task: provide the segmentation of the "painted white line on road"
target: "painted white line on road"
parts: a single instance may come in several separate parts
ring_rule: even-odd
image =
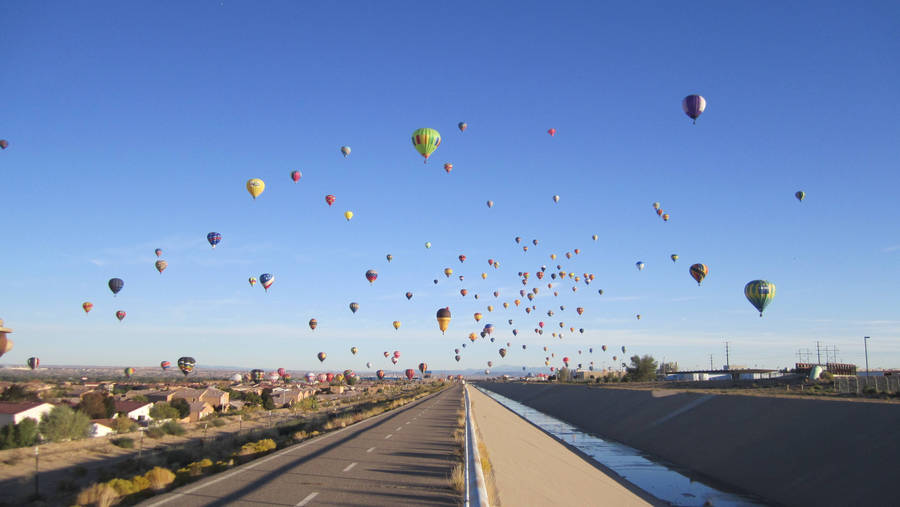
[[[316,497],[319,493],[317,492],[313,492],[306,497],[294,506],[297,507],[301,507],[306,505]]]
[[[399,427],[394,431],[399,431],[403,429],[402,425],[401,427]]]
[[[366,453],[370,453],[375,450],[375,447],[372,447],[368,449],[367,448]]]
[[[347,472],[357,465],[357,462],[354,462],[352,463],[343,469],[343,472]]]
[[[404,424],[408,425],[412,422],[410,421],[408,421]]]
[[[392,434],[388,434],[385,438],[386,439],[390,439],[392,436]]]

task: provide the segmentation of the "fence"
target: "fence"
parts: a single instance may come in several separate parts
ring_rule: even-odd
[[[880,393],[896,393],[900,392],[900,376],[836,376],[834,379],[835,385],[835,389],[838,393],[851,394],[861,394],[868,389],[871,388]]]

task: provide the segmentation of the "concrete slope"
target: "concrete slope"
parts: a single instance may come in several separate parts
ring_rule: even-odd
[[[615,479],[609,476],[536,427],[473,387],[469,391],[479,436],[487,448],[493,472],[493,479],[501,505],[517,506],[595,505],[636,506],[652,505]]]
[[[705,478],[734,490],[753,494],[774,504],[831,506],[862,505],[893,505],[897,503],[897,474],[894,465],[900,445],[900,405],[817,400],[649,391],[567,385],[510,383],[480,383],[485,387],[599,436],[620,442],[686,468]]]
[[[460,386],[455,386],[429,398],[279,451],[271,455],[148,500],[143,505],[195,506],[326,505],[386,506],[391,505],[460,505],[463,497],[450,488],[449,477],[455,460],[452,436],[462,395]]]

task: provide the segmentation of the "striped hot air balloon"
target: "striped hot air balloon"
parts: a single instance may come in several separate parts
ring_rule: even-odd
[[[688,116],[696,123],[696,119],[704,112],[706,105],[706,100],[701,96],[692,94],[684,98],[682,102],[683,111]]]
[[[428,158],[441,143],[441,136],[437,130],[429,128],[421,128],[414,131],[411,137],[412,142],[416,150],[424,157],[426,163]]]
[[[704,264],[697,263],[692,265],[689,270],[692,277],[697,282],[699,286],[703,280],[708,274],[708,267]]]
[[[755,280],[746,284],[744,291],[745,296],[748,300],[760,313],[760,317],[763,317],[763,312],[767,306],[771,303],[775,296],[776,290],[775,284],[766,280]]]

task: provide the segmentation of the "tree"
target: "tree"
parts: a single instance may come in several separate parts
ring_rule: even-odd
[[[248,404],[253,405],[262,405],[263,401],[261,397],[257,394],[252,392],[245,392],[243,396],[243,401]]]
[[[39,401],[39,399],[35,393],[32,393],[25,390],[24,386],[17,384],[12,384],[4,390],[2,394],[0,394],[0,401],[11,402]]]
[[[262,391],[261,397],[263,408],[267,410],[272,410],[276,407],[272,396],[272,388],[267,388]]]
[[[54,442],[80,439],[88,436],[90,429],[90,417],[83,412],[74,410],[67,406],[56,406],[47,414],[43,416],[39,426],[41,434],[46,438]]]
[[[631,357],[631,366],[626,368],[627,372],[622,380],[627,381],[636,382],[651,381],[656,379],[656,372],[658,367],[657,363],[652,356],[646,355],[642,357],[635,355]]]
[[[113,420],[116,432],[121,434],[122,433],[127,433],[133,431],[137,424],[126,416],[120,416]]]
[[[149,413],[151,417],[156,420],[171,419],[176,419],[180,418],[180,413],[178,409],[165,402],[156,402],[150,409]]]
[[[86,414],[92,419],[97,419],[110,418],[114,413],[114,400],[110,397],[98,392],[89,392],[84,395],[76,408]],[[111,401],[111,404],[107,403],[107,400]]]
[[[0,429],[0,449],[8,449],[32,446],[37,440],[38,435],[37,426],[37,422],[31,418],[27,418],[15,425],[11,423]]]
[[[174,408],[178,410],[179,414],[179,418],[184,418],[190,416],[190,408],[189,404],[185,399],[181,398],[176,398],[169,404]]]
[[[571,371],[568,367],[564,367],[559,369],[557,373],[557,377],[560,382],[568,382],[572,380],[572,376]]]

